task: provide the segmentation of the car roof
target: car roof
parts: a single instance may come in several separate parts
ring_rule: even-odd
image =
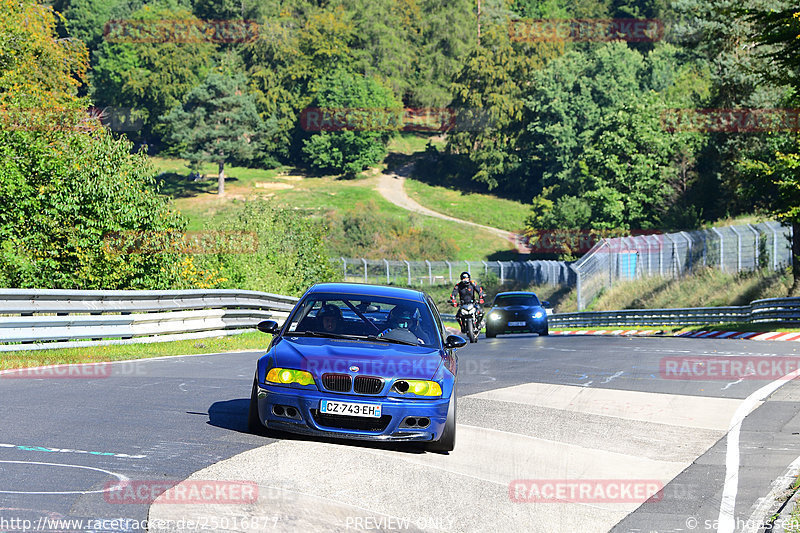
[[[311,287],[306,294],[325,293],[337,293],[365,297],[390,297],[423,302],[425,299],[425,293],[418,290],[405,288],[356,283],[319,283]]]
[[[496,293],[495,298],[502,296],[537,296],[536,293],[527,291],[510,291],[506,292]]]

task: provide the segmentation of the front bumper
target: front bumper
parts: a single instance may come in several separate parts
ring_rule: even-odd
[[[450,397],[426,400],[405,398],[378,397],[367,395],[345,394],[260,384],[257,388],[259,419],[266,427],[300,434],[324,437],[384,441],[434,441],[441,436],[446,420]],[[381,405],[381,419],[371,419],[355,420],[356,417],[338,417],[334,415],[321,415],[318,411],[322,399],[337,401]],[[409,417],[426,418],[431,422],[425,428],[408,427],[402,423]],[[273,406],[292,407],[296,410],[295,416],[279,416],[273,411]],[[362,423],[381,427],[359,428],[343,422]]]
[[[510,326],[508,319],[493,320],[489,319],[486,323],[486,328],[496,334],[513,333],[540,333],[548,331],[548,325],[546,317],[540,318],[528,318],[523,326]]]

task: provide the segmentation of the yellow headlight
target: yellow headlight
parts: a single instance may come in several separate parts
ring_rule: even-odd
[[[420,396],[441,396],[442,394],[441,386],[436,381],[418,380],[398,380],[398,382],[404,382],[408,384],[408,388],[405,392],[414,394]],[[399,392],[401,390],[396,387]]]
[[[282,384],[286,384],[297,383],[301,385],[310,385],[314,383],[313,377],[309,372],[298,370],[279,368],[273,368],[268,371],[266,378],[267,382]]]

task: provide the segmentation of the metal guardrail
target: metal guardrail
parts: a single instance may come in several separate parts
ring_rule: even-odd
[[[1,289],[0,297],[0,352],[139,342],[154,342],[235,334],[254,328],[259,321],[271,318],[285,318],[296,302],[297,298],[253,291],[225,290],[143,291],[87,291],[44,289]]]
[[[549,325],[557,327],[650,326],[675,325],[694,325],[715,324],[731,322],[754,323],[779,322],[800,322],[800,298],[777,298],[757,300],[746,306],[696,308],[640,309],[594,312],[559,313],[549,316]]]

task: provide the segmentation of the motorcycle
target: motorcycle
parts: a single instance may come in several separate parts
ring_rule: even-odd
[[[483,314],[479,306],[473,302],[469,302],[461,305],[458,309],[456,314],[456,318],[461,328],[461,332],[467,334],[471,343],[476,343],[478,340],[478,336],[483,326]]]

